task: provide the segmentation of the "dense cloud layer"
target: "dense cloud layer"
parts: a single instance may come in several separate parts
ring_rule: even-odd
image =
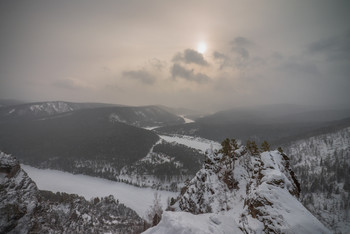
[[[178,77],[183,78],[189,81],[193,81],[199,83],[207,82],[211,79],[208,76],[202,73],[194,73],[194,70],[189,70],[182,66],[176,63],[172,66],[171,71],[172,76],[175,80]]]
[[[197,64],[203,66],[207,66],[209,65],[207,61],[204,59],[203,55],[196,51],[192,49],[187,49],[182,53],[178,53],[174,56],[173,61],[176,62],[182,61],[183,62],[187,64],[191,64],[192,63]]]
[[[167,1],[155,0],[138,2],[124,1],[73,1],[64,0],[54,2],[42,1],[28,2],[4,1],[0,2],[0,51],[0,97],[33,101],[56,100],[107,102],[132,105],[160,104],[200,109],[210,111],[237,106],[282,103],[321,105],[329,107],[349,107],[350,67],[350,4],[345,1],[296,1],[241,2],[225,0],[215,1]],[[207,44],[207,51],[202,54],[196,50],[200,41]]]

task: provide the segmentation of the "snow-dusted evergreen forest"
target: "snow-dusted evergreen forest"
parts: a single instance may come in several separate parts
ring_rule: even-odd
[[[301,186],[301,201],[313,214],[329,227],[336,232],[347,233],[350,229],[350,138],[350,128],[349,127],[326,134],[319,135],[291,143],[286,149],[287,153],[292,156],[292,160],[291,164],[293,169],[298,176]]]

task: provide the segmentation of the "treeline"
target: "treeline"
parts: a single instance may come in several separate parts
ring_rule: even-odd
[[[154,147],[153,152],[158,153],[162,153],[174,158],[175,161],[180,161],[183,165],[182,169],[186,170],[186,174],[193,174],[193,175],[200,169],[205,157],[205,155],[201,153],[197,150],[189,147],[177,144],[168,143],[163,141],[162,144],[159,144]]]
[[[257,155],[263,152],[270,151],[270,145],[267,141],[263,141],[261,145],[260,149],[255,141],[247,140],[245,145],[245,149],[242,151],[247,151],[252,155]],[[227,155],[231,157],[234,157],[234,151],[239,149],[239,146],[237,140],[233,138],[232,139],[226,138],[221,144],[222,148],[216,153],[221,153],[225,155]],[[282,148],[280,147],[277,149],[281,152],[283,152]]]

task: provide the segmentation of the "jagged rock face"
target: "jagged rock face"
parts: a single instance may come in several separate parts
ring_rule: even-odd
[[[19,162],[13,157],[0,152],[0,233],[5,233],[9,232],[16,233],[27,233],[33,226],[32,217],[34,216],[35,210],[38,205],[38,190],[36,185],[20,167]]]
[[[289,166],[289,160],[287,156],[276,151],[274,152],[264,152],[257,156],[252,157],[248,168],[252,168],[252,171],[249,182],[246,186],[246,192],[247,196],[244,202],[245,209],[243,210],[241,223],[243,227],[250,223],[246,217],[249,216],[260,221],[263,225],[264,232],[273,232],[281,233],[288,224],[280,212],[283,209],[288,206],[288,202],[281,201],[281,194],[283,198],[287,197],[296,201],[300,193],[300,186]],[[246,158],[250,156],[242,156]]]
[[[102,233],[106,232],[113,233],[140,233],[144,228],[144,220],[139,217],[136,212],[125,206],[117,201],[111,196],[104,198],[96,198],[91,201],[87,201],[82,197],[64,193],[54,193],[46,191],[39,191],[36,185],[21,168],[18,161],[13,157],[0,152],[0,233]]]
[[[209,153],[204,166],[183,190],[179,200],[179,206],[181,210],[190,212],[195,214],[206,213],[210,211],[217,212],[231,209],[230,200],[234,200],[238,191],[244,191],[248,195],[256,187],[264,183],[268,185],[275,186],[287,189],[293,196],[299,196],[300,189],[299,184],[289,166],[289,160],[287,156],[278,152],[267,152],[254,156],[249,154],[242,148],[235,152],[236,160],[233,161],[221,154]]]
[[[115,200],[113,196],[102,198],[96,198],[91,201],[87,201],[82,197],[76,195],[63,193],[54,193],[47,191],[40,191],[41,195],[41,206],[36,214],[35,219],[37,222],[31,231],[35,233],[43,232],[68,233],[140,233],[143,229],[144,221],[132,210]]]
[[[173,208],[177,210],[185,211],[197,214],[212,212],[214,213],[227,212],[231,212],[235,222],[239,224],[239,228],[245,233],[258,233],[262,232],[269,233],[283,233],[287,232],[296,233],[296,227],[306,233],[314,232],[327,233],[328,231],[298,200],[300,190],[300,186],[289,166],[289,160],[287,156],[277,151],[264,152],[260,154],[254,155],[249,154],[244,146],[234,152],[234,159],[225,156],[219,153],[208,152],[204,166],[189,183],[183,190]]]

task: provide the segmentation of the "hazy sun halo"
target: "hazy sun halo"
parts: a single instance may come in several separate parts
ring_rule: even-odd
[[[197,51],[202,54],[206,52],[207,48],[207,44],[204,42],[199,42],[197,46]]]

